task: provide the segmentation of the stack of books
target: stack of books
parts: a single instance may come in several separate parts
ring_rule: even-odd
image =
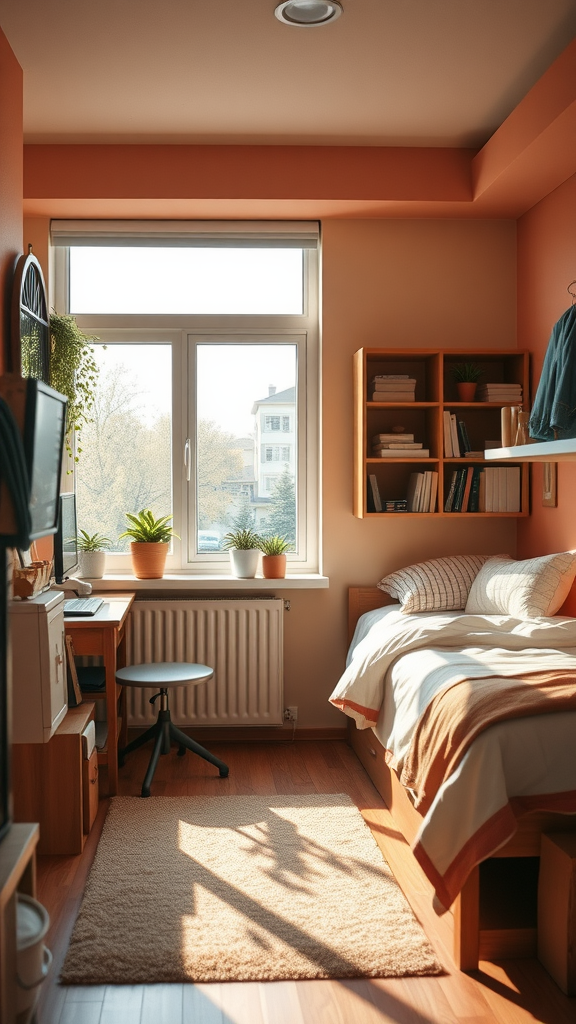
[[[414,434],[408,433],[382,433],[372,436],[372,455],[381,458],[429,458],[429,449],[423,449],[423,442],[414,442]]]
[[[390,374],[388,375],[377,375],[370,382],[372,395],[368,400],[376,402],[398,403],[415,402],[415,393],[416,379],[411,377],[407,374]]]
[[[515,404],[520,405],[522,402],[522,385],[514,383],[486,383],[477,386],[477,399],[482,402],[498,403],[503,405],[508,404]]]
[[[444,508],[444,512],[520,512],[520,467],[496,467],[464,466],[453,471]]]
[[[436,508],[436,504],[438,481],[438,473],[434,471],[426,471],[420,472],[412,473],[409,479],[407,494],[408,511],[413,512],[435,512]]]

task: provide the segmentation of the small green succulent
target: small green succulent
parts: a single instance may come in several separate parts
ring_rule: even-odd
[[[120,534],[120,538],[129,537],[136,543],[166,543],[173,537],[178,537],[170,525],[171,514],[156,518],[150,509],[143,509],[138,514],[125,513],[126,518],[131,525],[129,529]]]
[[[86,552],[95,552],[104,550],[111,547],[111,540],[98,532],[90,535],[84,530],[79,530],[77,540],[78,550]]]
[[[261,539],[259,535],[250,528],[242,528],[228,532],[224,537],[222,543],[222,547],[228,550],[233,548],[239,550],[248,550],[261,548]]]
[[[285,553],[289,547],[289,542],[285,536],[277,535],[268,536],[260,538],[259,546],[262,552],[266,555],[280,555]]]

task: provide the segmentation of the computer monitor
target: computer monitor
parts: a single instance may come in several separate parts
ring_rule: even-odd
[[[59,520],[54,542],[54,567],[56,582],[60,584],[78,567],[76,498],[74,492],[60,494],[59,501]]]
[[[32,523],[30,540],[54,533],[58,525],[60,480],[62,463],[66,413],[66,398],[41,381],[29,379],[27,383],[27,391],[24,430],[24,446],[30,482],[29,506]]]

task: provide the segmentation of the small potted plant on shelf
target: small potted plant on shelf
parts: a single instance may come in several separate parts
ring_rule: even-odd
[[[97,532],[91,535],[85,530],[79,530],[77,541],[80,568],[79,572],[80,578],[102,579],[105,569],[106,550],[111,544],[110,539]]]
[[[289,547],[289,542],[285,536],[277,535],[273,535],[260,538],[260,548],[262,552],[262,569],[264,578],[277,579],[285,578],[286,574],[286,552]]]
[[[260,551],[261,538],[251,527],[237,528],[229,532],[224,536],[222,544],[223,548],[229,550],[232,574],[239,578],[254,578],[257,570]]]
[[[133,571],[136,578],[141,579],[154,579],[163,577],[170,539],[178,536],[169,524],[173,516],[167,515],[156,518],[150,509],[143,509],[138,514],[124,513],[131,526],[120,535],[120,539],[127,537],[133,538],[130,545]]]
[[[451,369],[452,376],[456,383],[460,402],[472,402],[475,398],[477,383],[483,373],[482,369],[476,364],[471,362],[466,362],[453,365]]]

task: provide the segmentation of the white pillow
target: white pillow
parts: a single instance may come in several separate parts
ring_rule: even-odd
[[[576,575],[576,552],[570,551],[519,561],[499,556],[489,559],[481,569],[473,582],[465,609],[467,613],[498,614],[507,614],[519,619],[529,619],[542,616],[552,616],[560,608],[567,596]]]
[[[482,566],[490,556],[484,555],[460,555],[435,559],[412,565],[392,573],[381,580],[376,586],[400,601],[402,613],[406,613],[464,609],[472,583]]]

